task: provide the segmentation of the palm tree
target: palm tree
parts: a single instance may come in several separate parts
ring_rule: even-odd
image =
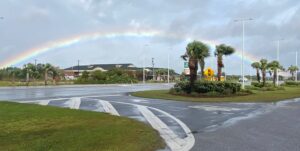
[[[268,61],[265,59],[261,59],[260,62],[260,69],[262,73],[263,86],[265,86],[266,82],[266,74],[268,67]]]
[[[254,62],[250,65],[255,69],[256,69],[257,82],[258,80],[259,84],[261,82],[260,71],[260,62]]]
[[[53,66],[50,64],[48,63],[43,66],[44,76],[44,84],[47,85],[49,84],[47,83],[49,71],[52,71],[53,70]]]
[[[190,83],[192,88],[194,84],[197,79],[198,63],[200,64],[201,72],[202,77],[204,77],[205,59],[206,57],[210,56],[209,51],[209,47],[205,44],[201,42],[197,41],[192,41],[194,42],[189,43],[186,48],[186,53],[181,57],[185,60],[189,59],[189,63],[190,75]]]
[[[35,65],[30,63],[29,63],[25,65],[24,66],[23,70],[24,68],[26,75],[26,82],[28,86],[30,81],[30,76],[33,76],[35,71]]]
[[[229,46],[224,45],[226,44],[220,44],[222,45],[217,45],[216,47],[215,56],[217,56],[218,73],[218,81],[222,80],[221,79],[222,71],[223,66],[224,68],[223,59],[223,55],[225,55],[225,56],[233,54],[235,51],[235,49]]]
[[[268,64],[268,68],[273,72],[273,83],[275,86],[277,77],[277,72],[278,70],[283,68],[278,61],[273,61]]]
[[[296,66],[291,65],[288,69],[288,72],[289,70],[292,75],[292,79],[295,79],[296,81],[295,76],[295,72],[297,75],[297,71],[300,69]]]

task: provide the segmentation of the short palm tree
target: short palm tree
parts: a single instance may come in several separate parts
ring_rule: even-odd
[[[198,63],[200,64],[202,78],[204,75],[205,62],[205,58],[206,58],[210,56],[209,49],[209,47],[205,44],[201,42],[197,41],[192,41],[194,42],[189,43],[186,48],[186,53],[181,57],[185,60],[189,59],[189,63],[188,63],[190,71],[190,83],[192,88],[194,84],[197,79]]]
[[[47,80],[48,82],[48,77],[49,71],[52,71],[53,70],[53,66],[50,64],[48,63],[43,66],[44,76],[44,84],[47,85],[48,85]]]
[[[277,76],[277,71],[283,68],[278,61],[273,61],[268,64],[268,68],[273,72],[273,83],[275,86],[276,82]]]
[[[261,82],[260,71],[260,62],[254,62],[250,65],[255,69],[256,69],[257,82],[258,80],[259,84]]]
[[[222,45],[217,45],[216,47],[215,56],[217,56],[217,60],[218,72],[218,81],[222,80],[221,79],[222,71],[223,66],[224,68],[223,58],[224,54],[225,56],[233,54],[235,51],[235,49],[229,46],[224,45],[226,44],[220,44]]]
[[[266,82],[266,73],[269,67],[268,64],[268,60],[264,59],[261,59],[260,62],[260,69],[262,73],[263,86],[265,86]]]
[[[300,69],[296,66],[291,65],[288,69],[288,72],[289,70],[292,75],[292,77],[295,81],[295,72],[297,75],[297,71]]]

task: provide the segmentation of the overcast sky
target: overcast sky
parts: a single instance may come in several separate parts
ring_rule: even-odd
[[[183,62],[179,57],[184,53],[186,44],[194,39],[215,41],[228,44],[239,50],[242,46],[242,25],[233,21],[239,18],[253,18],[254,20],[245,24],[245,46],[247,53],[259,58],[276,59],[276,40],[282,38],[286,39],[280,43],[280,59],[285,67],[295,63],[295,51],[300,50],[300,0],[294,0],[172,0],[50,0],[1,0],[0,5],[0,16],[4,17],[0,22],[0,62],[17,55],[22,52],[49,42],[84,33],[93,32],[125,30],[134,31],[146,29],[160,30],[168,35],[174,35],[178,38],[166,37],[119,37],[106,39],[104,38],[92,41],[87,41],[68,47],[47,52],[26,61],[33,62],[35,58],[41,63],[49,62],[64,68],[76,64],[77,60],[81,60],[81,64],[114,63],[132,63],[138,66],[142,66],[144,56],[147,67],[151,65],[151,58],[155,58],[155,66],[167,67],[167,57],[169,52],[171,65],[178,72],[183,71]],[[233,55],[225,58],[226,71],[230,74],[239,74],[241,61],[237,56]],[[215,67],[216,59],[212,57],[206,60],[208,66]],[[254,72],[246,61],[246,74]],[[143,47],[146,43],[149,47]]]

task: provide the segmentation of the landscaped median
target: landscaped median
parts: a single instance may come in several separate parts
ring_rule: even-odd
[[[154,151],[165,146],[158,133],[149,126],[131,119],[109,115],[104,113],[66,109],[54,107],[6,102],[0,102],[0,150],[10,150],[19,151],[28,150],[32,151],[39,150],[54,150],[52,151],[61,150],[76,150],[85,151],[108,150],[137,151]]]
[[[300,97],[300,87],[284,87],[284,90],[269,91],[251,90],[253,92],[248,94],[243,95],[243,94],[216,96],[198,96],[184,95],[174,94],[170,93],[170,90],[160,90],[144,91],[136,92],[132,93],[133,96],[146,98],[159,99],[171,100],[182,101],[203,102],[274,102],[283,100],[287,99],[298,98]]]

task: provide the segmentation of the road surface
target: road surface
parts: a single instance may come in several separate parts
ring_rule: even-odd
[[[168,89],[172,85],[162,84],[148,84],[146,85],[106,85],[84,86],[37,87],[27,88],[26,87],[12,88],[0,88],[0,100],[6,100],[24,103],[34,103],[42,105],[48,105],[78,109],[105,112],[118,116],[125,116],[149,124],[160,133],[161,137],[166,141],[167,147],[163,150],[186,151],[184,150],[201,151],[241,151],[300,151],[300,99],[289,100],[275,104],[273,103],[207,103],[183,102],[166,100],[148,99],[133,97],[128,94],[131,92],[144,90],[163,89]]]

